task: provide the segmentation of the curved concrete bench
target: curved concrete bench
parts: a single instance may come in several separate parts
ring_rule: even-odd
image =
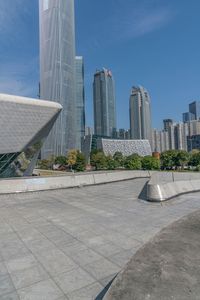
[[[128,300],[132,299],[136,300],[147,299],[151,300],[184,299],[199,299],[200,274],[200,270],[198,262],[200,259],[200,251],[199,253],[200,241],[199,237],[200,231],[200,210],[183,218],[164,229],[149,242],[141,248],[136,253],[124,269],[117,277],[111,286],[107,294],[103,299],[108,300]]]
[[[99,172],[83,173],[66,175],[51,177],[38,177],[3,179],[0,180],[0,194],[4,194],[24,192],[42,191],[49,190],[66,188],[70,188],[84,186],[94,185],[120,181],[133,179],[140,178],[149,178],[151,174],[147,171],[114,171],[112,172]]]
[[[151,175],[151,178],[147,185],[147,200],[151,201],[155,201],[159,202],[163,201],[168,200],[176,196],[187,193],[200,191],[200,173],[184,172],[186,173],[176,172],[156,172]]]

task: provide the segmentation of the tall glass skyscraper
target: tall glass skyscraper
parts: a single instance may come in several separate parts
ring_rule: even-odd
[[[81,56],[76,56],[75,63],[76,61],[76,119],[77,123],[76,125],[77,133],[76,131],[77,143],[77,148],[80,149],[81,149],[81,139],[85,134],[85,100],[84,81],[84,64],[83,57]]]
[[[131,93],[129,105],[130,119],[130,123],[131,139],[148,139],[151,144],[152,140],[152,134],[151,113],[151,102],[149,94],[146,89],[140,86],[138,87],[133,87]]]
[[[200,101],[195,101],[189,104],[189,112],[194,115],[195,119],[195,120],[199,120],[200,118]]]
[[[39,0],[40,39],[40,98],[43,99],[55,101],[62,105],[63,109],[50,134],[42,150],[42,158],[48,157],[50,155],[66,155],[66,153],[69,149],[76,148],[76,120],[75,97],[75,36],[74,13],[74,0]]]
[[[113,136],[116,130],[116,110],[115,95],[115,91],[114,80],[111,71],[104,68],[102,69],[104,70],[98,71],[94,74],[93,91],[94,114],[94,134],[100,136],[114,137]]]

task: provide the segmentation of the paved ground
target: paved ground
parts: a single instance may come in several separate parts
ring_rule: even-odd
[[[161,231],[156,237],[149,242],[137,252],[127,265],[125,270],[119,274],[117,278],[114,282],[106,296],[106,300],[156,300],[167,300],[171,299],[178,300],[200,300],[200,251],[200,210],[180,219]]]
[[[164,227],[183,216],[200,208],[200,194],[186,195],[163,204],[155,203],[149,203],[137,199],[146,179],[139,179],[124,182],[73,189],[4,196],[0,196],[0,300],[65,300],[87,300],[102,299],[97,296],[113,277],[123,268],[125,264],[139,248]]]

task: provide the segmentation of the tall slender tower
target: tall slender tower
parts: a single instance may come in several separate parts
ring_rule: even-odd
[[[76,126],[75,93],[75,36],[74,13],[74,0],[39,0],[40,39],[40,97],[43,99],[55,101],[62,105],[63,109],[50,134],[42,150],[42,158],[46,158],[50,155],[65,155],[68,150],[76,147]]]
[[[149,94],[146,89],[140,86],[138,87],[133,87],[131,93],[129,105],[130,119],[130,123],[131,139],[148,139],[150,142],[151,145],[152,139],[152,135],[151,114],[151,103]]]
[[[76,56],[76,60],[75,58],[76,64],[76,117],[77,115],[76,122],[77,120],[76,128],[77,148],[80,149],[81,149],[81,138],[84,137],[85,133],[85,99],[84,80],[84,64],[83,57],[81,56]]]
[[[114,133],[116,130],[116,110],[115,95],[114,80],[111,71],[104,68],[102,69],[104,70],[98,71],[94,74],[93,91],[94,114],[94,131],[95,135],[102,136],[113,137]]]

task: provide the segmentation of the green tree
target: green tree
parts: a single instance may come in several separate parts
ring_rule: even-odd
[[[91,165],[95,167],[96,170],[100,170],[108,168],[107,167],[107,160],[105,154],[102,152],[97,152],[96,154],[94,153],[92,154],[91,159]]]
[[[199,151],[197,152],[193,152],[190,154],[190,158],[189,165],[194,166],[192,167],[196,167],[200,165],[200,153]]]
[[[175,166],[177,167],[181,167],[181,169],[184,169],[185,166],[187,166],[190,159],[190,156],[188,152],[183,150],[179,150],[179,152],[178,150],[175,158]]]
[[[124,165],[124,158],[122,153],[118,151],[113,155],[114,162],[115,161],[116,162],[116,166],[119,167],[123,167]]]
[[[51,169],[51,164],[49,160],[47,159],[43,159],[38,161],[38,165],[40,169],[48,170]]]
[[[77,152],[79,152],[75,149],[71,149],[73,150],[69,150],[69,152],[67,154],[67,163],[69,167],[70,165],[71,170],[73,170],[73,166],[75,165],[77,157]]]
[[[118,163],[115,161],[111,155],[109,155],[106,157],[107,163],[107,169],[110,170],[114,170],[118,167]]]
[[[140,170],[142,167],[141,161],[141,157],[137,154],[133,154],[125,158],[124,166],[126,169],[133,170]]]
[[[67,160],[65,156],[57,156],[55,159],[55,163],[61,165],[66,165],[67,164]]]
[[[141,163],[142,161],[142,168],[146,170],[159,170],[160,168],[160,160],[154,157],[150,156],[145,156],[144,158],[143,156]]]
[[[174,166],[175,168],[176,162],[177,150],[167,150],[169,151],[164,151],[166,152],[161,153],[161,165],[163,169],[173,169]]]
[[[86,160],[84,154],[79,151],[77,151],[76,161],[74,165],[74,169],[79,172],[84,171],[86,167]]]

